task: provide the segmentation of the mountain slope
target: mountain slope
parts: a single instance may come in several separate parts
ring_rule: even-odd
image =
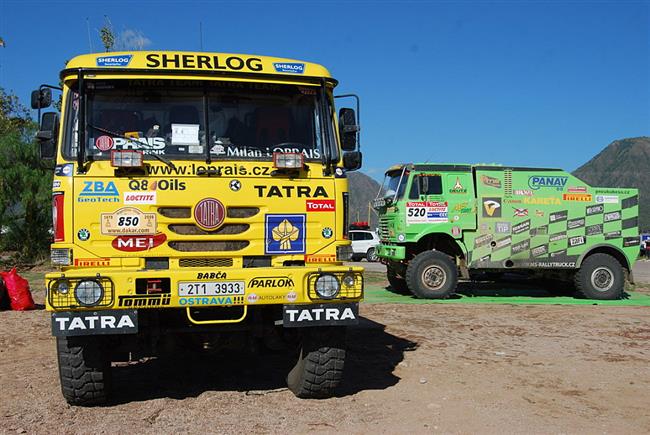
[[[377,216],[374,210],[369,210],[369,204],[376,196],[381,186],[374,179],[360,172],[356,171],[347,173],[349,184],[350,211],[349,222],[360,221],[366,221],[370,220],[370,227],[374,229],[377,225]]]
[[[650,229],[650,205],[647,200],[650,199],[650,137],[639,137],[618,140],[611,143],[598,154],[572,173],[592,186],[609,187],[633,187],[639,189],[640,217],[640,230],[642,231]]]

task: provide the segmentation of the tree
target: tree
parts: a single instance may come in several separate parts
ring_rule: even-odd
[[[115,35],[112,26],[112,24],[108,16],[105,16],[105,23],[103,27],[99,29],[100,37],[101,40],[106,52],[108,52],[112,50],[114,46],[115,42]]]
[[[33,262],[46,256],[51,242],[50,230],[51,226],[51,197],[52,171],[42,167],[34,134],[38,126],[30,119],[28,110],[21,105],[15,95],[7,93],[0,86],[0,251],[14,251],[14,261],[25,263]]]

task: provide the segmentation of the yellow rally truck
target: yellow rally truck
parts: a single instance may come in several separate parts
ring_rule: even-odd
[[[60,379],[63,395],[70,404],[91,405],[104,402],[109,395],[111,363],[156,355],[179,344],[205,349],[228,350],[233,343],[295,351],[298,360],[287,376],[288,387],[299,397],[322,397],[330,395],[341,379],[345,356],[345,329],[358,321],[358,304],[363,295],[362,268],[342,265],[352,255],[347,235],[348,187],[346,173],[362,166],[358,143],[358,108],[335,110],[333,90],[337,83],[321,65],[294,60],[238,54],[139,51],[82,55],[72,59],[61,73],[62,88],[44,85],[32,93],[32,107],[38,109],[41,126],[37,135],[43,159],[56,159],[53,187],[53,236],[51,259],[58,271],[46,274],[46,308],[52,312],[52,333],[56,337]],[[61,114],[40,111],[52,103],[52,89],[62,90]]]

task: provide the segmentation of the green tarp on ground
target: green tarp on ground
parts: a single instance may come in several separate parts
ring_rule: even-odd
[[[536,304],[559,305],[591,305],[624,306],[650,306],[650,295],[633,291],[625,293],[625,299],[609,301],[602,301],[579,299],[569,296],[553,296],[542,289],[508,287],[504,286],[494,287],[481,285],[477,288],[461,284],[458,294],[444,300],[428,300],[418,299],[410,295],[404,295],[395,293],[377,285],[367,285],[365,291],[364,303],[392,303],[415,304],[429,304],[433,303],[444,304],[457,304],[461,303],[478,304]]]

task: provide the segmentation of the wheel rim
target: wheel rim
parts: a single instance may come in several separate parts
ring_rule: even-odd
[[[372,250],[369,254],[368,256],[370,261],[376,261],[377,259],[376,251],[374,250]]]
[[[594,270],[591,275],[591,283],[594,289],[600,292],[604,292],[612,288],[614,284],[614,275],[611,269],[604,266],[600,266]]]
[[[426,268],[422,273],[422,281],[425,286],[433,290],[438,290],[443,286],[446,281],[446,275],[445,271],[441,268],[434,265]]]

